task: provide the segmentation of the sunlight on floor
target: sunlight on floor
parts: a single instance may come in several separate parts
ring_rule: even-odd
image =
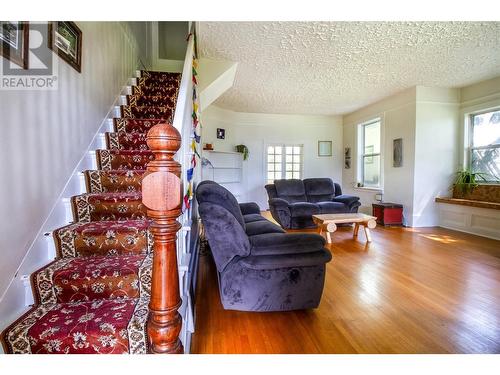
[[[447,244],[452,243],[456,243],[461,241],[450,236],[445,235],[427,234],[420,234],[419,236],[439,242]]]
[[[377,304],[380,302],[379,289],[379,272],[378,267],[371,265],[364,265],[361,270],[360,277],[360,285],[362,288],[359,293],[359,296],[362,301],[367,304]]]
[[[420,233],[420,230],[418,228],[406,227],[405,226],[404,231],[409,232]]]

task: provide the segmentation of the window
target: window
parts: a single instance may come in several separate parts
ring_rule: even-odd
[[[470,167],[473,172],[483,173],[486,180],[492,182],[497,182],[500,177],[500,110],[495,110],[471,115],[470,121],[471,126],[470,161]]]
[[[361,157],[361,179],[363,186],[370,187],[380,187],[380,158],[381,160],[380,151],[380,119],[372,122],[361,125],[361,148],[362,152]]]
[[[302,174],[302,145],[274,145],[267,147],[267,183],[273,183],[275,179],[300,179]]]

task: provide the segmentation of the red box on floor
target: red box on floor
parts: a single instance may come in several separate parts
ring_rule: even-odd
[[[377,217],[377,223],[383,225],[402,225],[403,221],[403,206],[400,204],[384,202],[372,204],[373,211],[372,215]]]

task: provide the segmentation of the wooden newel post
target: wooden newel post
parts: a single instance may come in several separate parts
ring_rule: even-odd
[[[181,146],[181,137],[179,133],[172,125],[164,123],[156,125],[149,130],[147,137],[147,143],[156,158],[149,163],[142,184],[142,199],[144,204],[148,209],[147,213],[149,218],[153,220],[150,229],[154,239],[151,296],[149,307],[150,311],[147,326],[147,331],[150,348],[152,353],[183,353],[183,347],[179,338],[182,322],[178,309],[181,304],[179,289],[176,243],[177,231],[182,227],[176,219],[181,215],[182,203],[181,165],[172,158]]]

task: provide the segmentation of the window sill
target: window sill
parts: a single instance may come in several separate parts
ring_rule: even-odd
[[[378,192],[382,193],[383,192],[383,188],[373,187],[355,187],[352,189],[362,191],[369,191]]]
[[[451,204],[483,208],[491,209],[500,210],[500,203],[493,202],[481,201],[467,199],[451,198],[442,197],[438,197],[434,199],[436,202],[441,203]]]

